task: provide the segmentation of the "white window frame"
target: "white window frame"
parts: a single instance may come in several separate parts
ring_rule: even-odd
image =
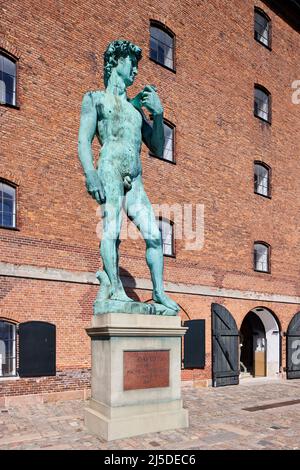
[[[254,13],[254,36],[255,40],[266,47],[270,49],[271,47],[271,19],[261,10],[257,8],[255,8]]]
[[[254,115],[259,118],[266,122],[271,123],[271,95],[268,91],[268,90],[258,85],[255,85],[254,90]]]
[[[270,273],[270,246],[267,244],[263,242],[255,242],[254,245],[254,267],[255,271],[267,273]]]
[[[10,372],[4,375],[3,371],[3,367],[6,363],[7,358],[6,355],[7,346],[4,340],[0,338],[0,378],[13,377],[17,376],[16,370],[17,372],[17,347],[16,342],[17,328],[16,324],[8,320],[0,319],[0,324],[8,324],[13,326],[13,333],[12,338],[7,341],[12,342],[12,354],[9,359],[12,360],[12,364],[13,364],[12,368]],[[0,333],[1,335],[1,328]]]
[[[1,49],[0,54],[0,104],[10,106],[17,107],[17,61],[15,58],[11,57],[3,51]],[[11,102],[6,100],[6,84],[3,76],[4,72],[12,78],[13,84],[12,88],[9,92],[12,96]],[[13,73],[8,73],[7,68],[10,63],[9,67],[13,67]],[[5,66],[6,63],[6,68]]]
[[[163,254],[166,256],[170,256],[174,257],[175,255],[174,238],[174,223],[166,219],[160,218],[158,221],[159,228],[162,236],[163,248]],[[168,240],[167,242],[165,241]]]
[[[13,185],[0,179],[0,190],[2,194],[0,198],[0,227],[3,228],[16,228],[16,187]],[[4,224],[3,214],[4,214],[5,203],[5,199],[9,199],[8,198],[4,196],[5,189],[7,190],[7,194],[11,193],[10,195],[12,196],[13,200],[12,220],[12,224],[10,225]]]
[[[164,160],[173,163],[175,163],[175,133],[175,126],[169,122],[165,120],[164,120],[163,124],[164,128],[164,133],[165,141],[164,150],[162,158]],[[166,129],[167,129],[171,131],[171,138],[168,138],[166,134]]]
[[[254,192],[259,195],[267,197],[270,197],[270,168],[265,164],[261,162],[254,162]]]
[[[157,63],[175,72],[175,35],[169,30],[165,26],[155,22],[150,22],[150,59],[154,60]],[[163,51],[163,60],[160,60],[159,55],[159,50]]]

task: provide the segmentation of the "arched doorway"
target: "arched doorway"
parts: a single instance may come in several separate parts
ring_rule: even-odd
[[[251,311],[245,317],[241,326],[240,333],[240,346],[241,350],[240,355],[240,360],[241,374],[256,376],[265,376],[266,374],[265,358],[266,340],[265,329],[263,324],[259,317],[255,313]]]
[[[264,377],[262,376],[274,377],[278,376],[280,369],[280,329],[277,320],[271,311],[264,307],[256,307],[247,314],[242,323],[240,331],[241,339],[241,349],[240,353],[241,371],[241,376]]]

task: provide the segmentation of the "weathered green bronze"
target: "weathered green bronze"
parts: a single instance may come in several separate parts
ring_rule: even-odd
[[[141,58],[141,49],[128,41],[117,40],[110,43],[104,55],[104,75],[105,91],[89,91],[83,97],[79,135],[79,157],[85,174],[87,191],[101,206],[103,221],[103,234],[100,251],[103,263],[103,271],[98,271],[97,276],[100,282],[100,289],[94,305],[94,313],[143,313],[167,315],[177,315],[179,306],[165,294],[163,286],[163,255],[161,234],[156,222],[152,207],[143,187],[140,155],[142,140],[154,155],[162,156],[164,144],[163,109],[155,87],[148,84],[133,100],[127,97],[127,88],[132,85],[138,70],[138,63]],[[153,287],[153,304],[132,301],[125,292],[119,274],[119,253],[122,207],[141,233],[146,243],[146,260],[150,270]],[[96,170],[93,163],[92,142],[96,135],[101,145],[100,159]],[[148,122],[141,108],[145,107],[153,115],[153,126]]]

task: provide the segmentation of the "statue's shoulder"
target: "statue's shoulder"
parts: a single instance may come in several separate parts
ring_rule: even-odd
[[[99,90],[95,90],[97,91],[92,91],[90,92],[94,102],[96,103],[99,102],[103,101],[105,95],[105,91]]]
[[[95,90],[97,91],[89,91],[84,94],[83,98],[83,102],[89,103],[90,105],[94,105],[94,106],[99,104],[102,103],[105,95],[105,92],[100,90]]]

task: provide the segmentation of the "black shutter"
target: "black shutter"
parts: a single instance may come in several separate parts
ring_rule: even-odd
[[[184,326],[189,328],[188,329],[184,337],[184,368],[205,368],[205,320],[199,319],[195,320],[184,321]]]
[[[239,332],[235,320],[228,310],[224,306],[213,303],[211,307],[212,315],[212,365],[213,387],[229,385],[234,385],[239,383],[240,363],[239,338]]]
[[[19,326],[19,377],[26,377],[53,376],[56,374],[56,329],[55,325],[46,322],[36,321],[31,321],[29,322],[21,323]]]
[[[296,313],[290,323],[287,331],[286,340],[286,350],[287,352],[286,357],[286,365],[287,379],[300,379],[300,312]]]

